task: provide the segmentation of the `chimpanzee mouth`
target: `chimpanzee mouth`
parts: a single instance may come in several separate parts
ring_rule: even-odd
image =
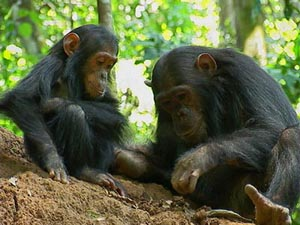
[[[198,124],[191,127],[188,129],[186,129],[182,131],[180,131],[175,128],[175,131],[178,136],[182,139],[187,142],[192,142],[198,139],[197,135],[199,132],[199,130],[201,126],[197,123]]]
[[[180,137],[184,139],[189,138],[187,137],[193,136],[193,133],[194,135],[196,129],[190,129],[183,131],[179,131],[175,129],[176,134]]]

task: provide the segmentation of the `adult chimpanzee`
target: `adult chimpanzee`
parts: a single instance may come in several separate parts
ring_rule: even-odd
[[[215,208],[223,208],[233,210],[247,217],[256,217],[257,224],[280,225],[290,224],[289,210],[293,209],[298,200],[300,187],[300,131],[296,114],[279,85],[265,72],[248,57],[229,49],[217,49],[193,46],[187,46],[175,49],[162,56],[156,64],[153,71],[152,81],[147,84],[152,87],[158,116],[156,140],[148,149],[124,150],[117,151],[116,169],[134,178],[139,178],[144,180],[170,183],[178,193],[187,194],[199,203],[209,205]],[[254,214],[253,203],[256,209]]]
[[[104,27],[95,25],[84,25],[69,32],[55,45],[51,49],[49,54],[37,64],[29,74],[13,89],[4,95],[0,103],[0,110],[13,119],[18,126],[23,130],[25,147],[32,159],[41,167],[48,171],[51,177],[64,183],[68,183],[67,173],[81,179],[105,186],[124,194],[122,187],[108,172],[114,158],[113,148],[121,142],[123,129],[127,123],[123,116],[118,111],[117,101],[112,95],[107,85],[109,80],[109,72],[117,61],[118,45],[116,37]]]

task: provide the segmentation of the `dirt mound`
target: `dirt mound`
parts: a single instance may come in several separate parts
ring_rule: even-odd
[[[119,176],[116,176],[123,184],[128,191],[129,198],[123,198],[116,194],[96,185],[71,178],[70,184],[64,184],[51,180],[46,173],[27,160],[24,151],[22,139],[17,137],[4,129],[0,127],[0,225],[9,224],[44,224],[42,225],[65,224],[76,225],[76,224],[131,225],[148,225],[152,224],[167,225],[184,225],[189,224],[212,225],[241,224],[245,225],[248,223],[239,223],[228,220],[208,217],[210,211],[204,208],[200,209],[196,209],[187,201],[182,197],[178,196],[174,196],[160,185],[154,184],[144,184],[129,180]]]

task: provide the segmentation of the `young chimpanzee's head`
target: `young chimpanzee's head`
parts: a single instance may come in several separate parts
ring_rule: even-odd
[[[102,26],[94,25],[85,25],[73,30],[64,36],[64,38],[55,46],[51,49],[52,54],[56,52],[63,58],[65,58],[65,69],[63,78],[68,82],[69,86],[70,97],[80,97],[83,95],[92,99],[104,96],[107,89],[107,83],[110,71],[116,62],[117,61],[118,47],[118,41],[114,34]]]
[[[202,96],[196,88],[201,84],[204,89],[210,77],[216,73],[217,69],[217,65],[215,60],[210,54],[203,52],[199,52],[199,50],[192,47],[182,47],[173,50],[162,56],[156,64],[153,71],[151,83],[145,83],[151,86],[154,94],[154,99],[159,116],[167,114],[172,122],[174,131],[178,137],[188,144],[193,144],[201,142],[207,138],[207,123],[205,113],[205,92]]]

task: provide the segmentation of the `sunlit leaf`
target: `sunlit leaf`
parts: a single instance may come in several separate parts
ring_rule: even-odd
[[[17,63],[18,67],[24,67],[26,64],[26,59],[22,58],[18,59]]]
[[[3,58],[8,59],[6,60],[11,60],[12,57],[10,51],[9,52],[6,48],[6,50],[4,50],[3,54]]]
[[[18,27],[18,31],[20,35],[27,38],[31,36],[32,32],[32,25],[30,23],[24,22],[25,23],[21,23]]]

